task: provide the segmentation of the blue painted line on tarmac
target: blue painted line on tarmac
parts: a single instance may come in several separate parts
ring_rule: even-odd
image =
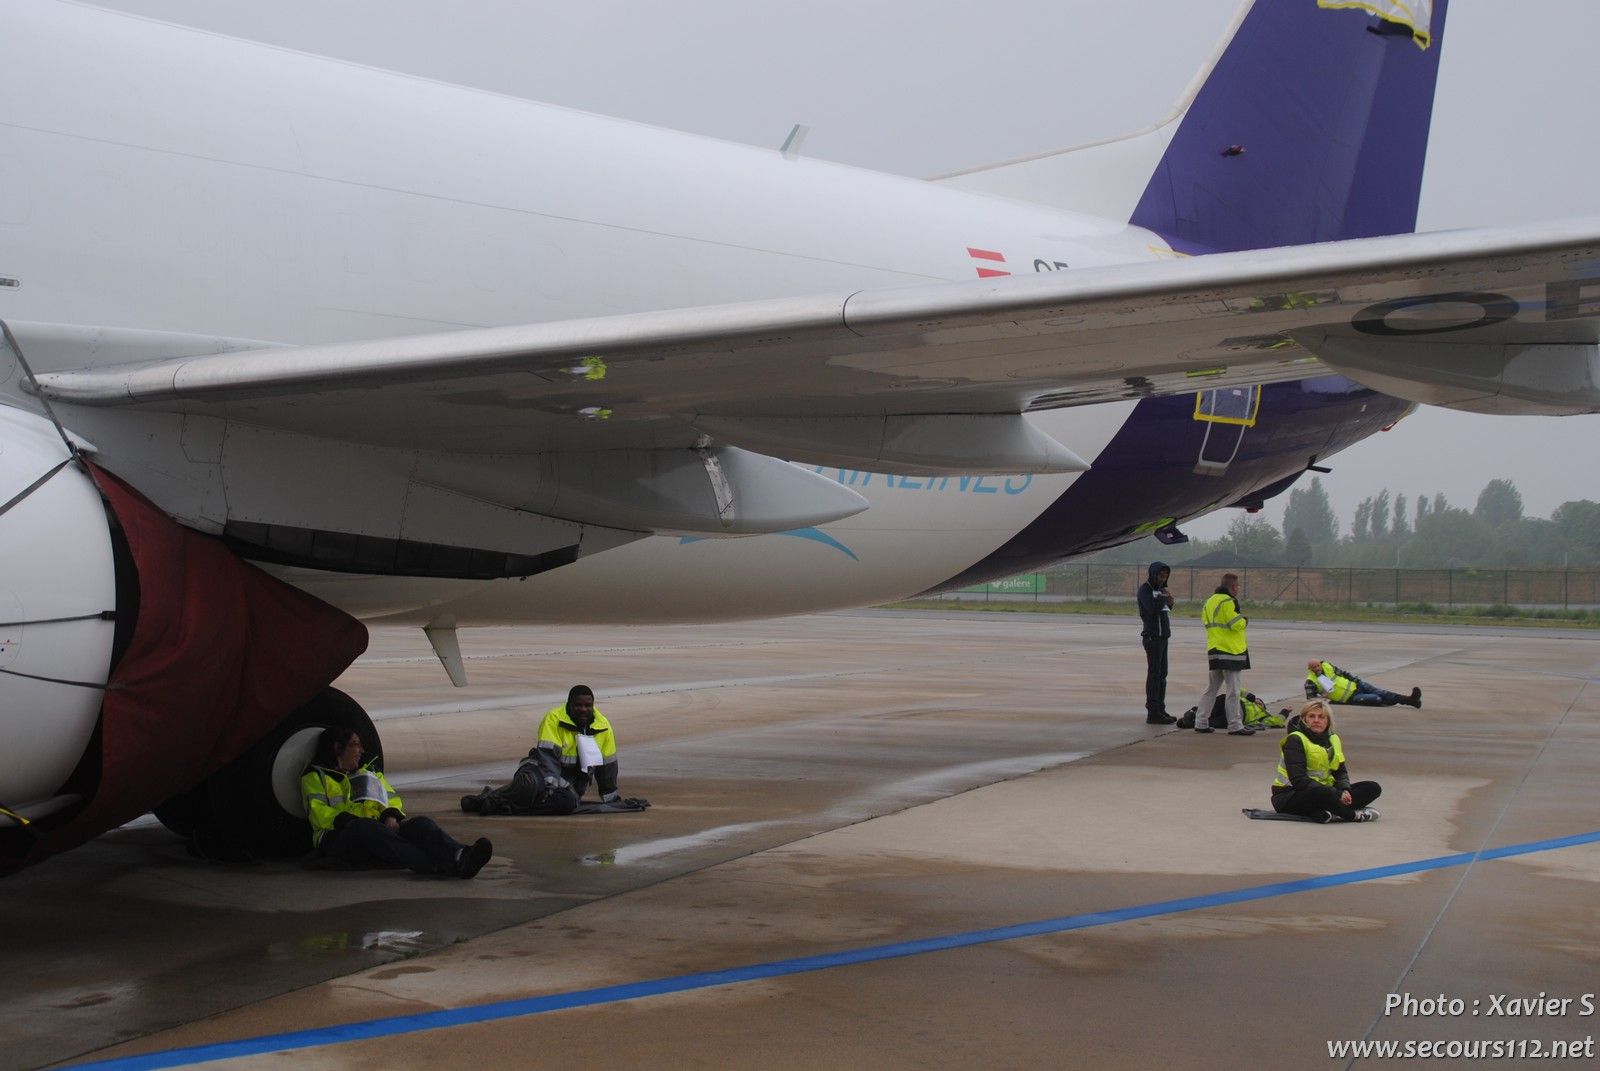
[[[130,1071],[183,1067],[205,1062],[261,1055],[480,1023],[739,983],[1094,927],[1466,865],[1477,860],[1494,860],[1600,842],[1600,830],[1580,834],[1310,878],[1268,884],[1130,907],[738,967],[395,1017],[391,1017],[72,1065],[76,1068]]]

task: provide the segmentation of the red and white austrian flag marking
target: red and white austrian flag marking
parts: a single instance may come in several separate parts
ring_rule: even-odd
[[[1002,264],[1006,263],[1004,255],[1000,252],[972,247],[967,247],[968,254],[976,261],[983,262],[976,265],[976,271],[979,278],[985,278],[1011,275],[1011,271],[989,265]]]

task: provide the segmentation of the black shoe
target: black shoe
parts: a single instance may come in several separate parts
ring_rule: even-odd
[[[1194,732],[1199,733],[1208,734],[1216,731],[1208,725],[1198,725],[1194,727]]]
[[[1169,714],[1164,713],[1147,715],[1146,724],[1167,725],[1176,723],[1177,718]]]
[[[482,809],[483,797],[477,794],[461,796],[459,803],[460,808],[463,812],[472,813],[477,813]]]
[[[1245,727],[1228,731],[1228,735],[1235,736],[1252,736],[1256,734],[1256,729]]]
[[[1420,709],[1422,705],[1421,699],[1422,695],[1421,688],[1414,686],[1409,697],[1405,702],[1414,707]]]
[[[1323,824],[1327,824],[1332,822],[1334,818],[1333,812],[1326,810],[1321,810],[1314,813],[1311,817],[1316,821]]]
[[[475,876],[493,855],[492,843],[486,838],[480,838],[471,845],[464,848],[456,861],[456,871],[458,878],[469,879]]]

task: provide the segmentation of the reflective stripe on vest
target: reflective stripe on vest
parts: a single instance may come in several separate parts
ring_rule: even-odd
[[[304,785],[305,777],[302,778],[302,798],[304,805],[316,801],[338,810],[344,809],[348,797],[341,791],[346,783],[336,778],[331,778],[320,771],[312,771],[307,776],[315,776],[319,785],[325,790],[321,793],[309,792]]]
[[[1307,777],[1317,783],[1330,787],[1334,786],[1335,780],[1332,771],[1344,765],[1344,756],[1340,739],[1337,734],[1330,734],[1328,747],[1314,744],[1305,733],[1297,731],[1287,734],[1280,744],[1280,760],[1273,785],[1279,787],[1292,786],[1283,752],[1288,740],[1297,736],[1301,741],[1305,755]]]

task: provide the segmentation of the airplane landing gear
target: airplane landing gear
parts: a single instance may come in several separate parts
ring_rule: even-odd
[[[273,731],[229,765],[190,790],[154,809],[155,816],[170,830],[189,839],[197,854],[226,858],[289,857],[305,854],[311,848],[310,830],[300,801],[299,778],[312,756],[319,733],[327,727],[354,728],[361,734],[369,758],[381,756],[381,741],[366,711],[345,693],[330,687],[288,716]]]

